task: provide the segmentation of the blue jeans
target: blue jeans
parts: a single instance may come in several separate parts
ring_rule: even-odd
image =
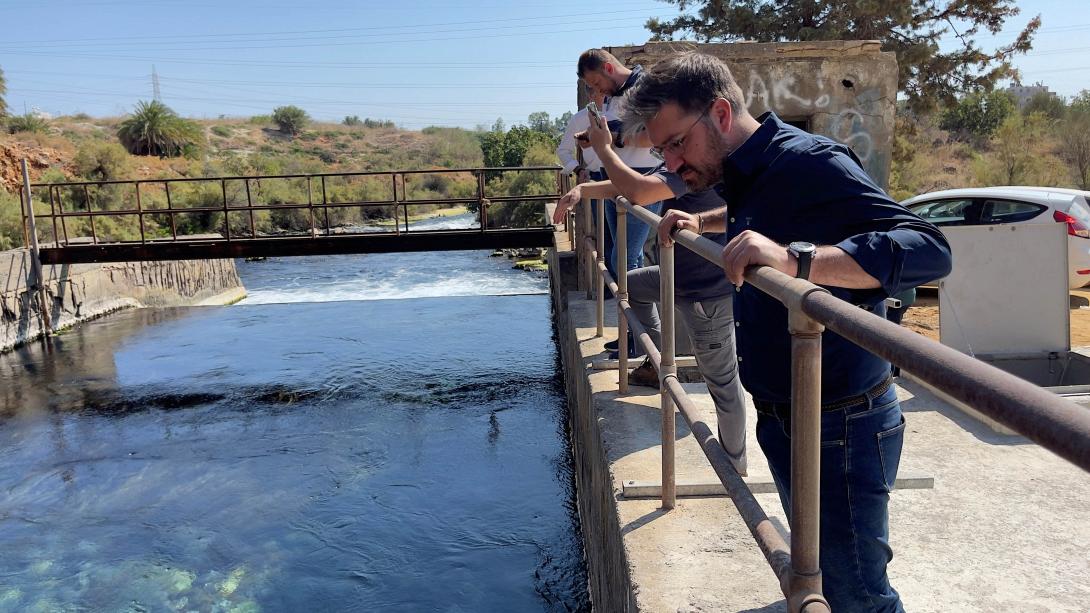
[[[630,214],[625,216],[627,233],[626,238],[627,257],[626,264],[629,271],[642,267],[643,263],[643,249],[650,232],[650,227]],[[617,231],[617,211],[615,202],[611,200],[605,200],[606,206],[605,215],[609,231],[615,242]],[[612,244],[607,254],[607,265],[616,279],[616,245]],[[662,203],[658,202],[645,208],[657,214],[661,213]]]
[[[823,576],[824,594],[834,612],[904,612],[899,596],[889,583],[886,568],[892,557],[889,541],[888,509],[889,493],[895,480],[901,453],[905,425],[894,386],[874,399],[844,409],[823,412],[821,424],[820,564]],[[790,416],[758,413],[757,439],[767,458],[785,510],[790,511]]]
[[[601,251],[605,260],[606,265],[612,276],[616,279],[616,274],[613,268],[614,253],[612,229],[607,222],[607,227],[603,233],[604,239],[604,244]],[[590,203],[592,215],[592,224],[594,224],[595,232],[594,236],[597,236],[596,230],[598,206],[602,205],[603,201],[596,199],[591,199]],[[588,175],[591,181],[598,181],[605,180],[606,176],[604,172],[596,171],[589,171]],[[607,297],[611,295],[607,287]]]

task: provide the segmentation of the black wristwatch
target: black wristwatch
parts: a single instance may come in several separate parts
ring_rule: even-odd
[[[812,261],[816,252],[816,246],[812,243],[801,241],[796,241],[789,244],[787,249],[789,253],[797,259],[798,264],[796,278],[804,279],[808,279],[810,272]]]

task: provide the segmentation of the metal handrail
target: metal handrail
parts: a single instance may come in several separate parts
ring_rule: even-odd
[[[179,237],[175,220],[177,215],[219,213],[224,215],[225,239],[229,242],[259,239],[254,216],[255,211],[307,210],[308,234],[313,238],[330,233],[329,209],[393,206],[395,224],[391,233],[409,232],[409,207],[442,204],[477,204],[481,232],[488,232],[488,210],[491,205],[513,202],[547,202],[559,199],[563,179],[559,166],[526,166],[521,167],[397,170],[330,173],[204,177],[40,183],[26,181],[20,196],[25,202],[33,188],[44,188],[48,192],[49,212],[36,214],[52,227],[54,242],[66,246],[70,245],[66,220],[72,218],[87,218],[90,224],[92,244],[102,244],[95,223],[96,218],[109,217],[118,218],[137,217],[140,240],[112,240],[108,242],[120,244],[139,244],[203,240],[183,235]],[[469,197],[431,198],[409,198],[406,192],[406,176],[464,174],[476,176],[477,195]],[[557,192],[545,194],[517,195],[488,195],[485,175],[489,173],[522,172],[555,172]],[[391,177],[392,199],[329,202],[326,178],[349,178],[358,177]],[[250,181],[306,179],[306,202],[271,204],[254,203]],[[219,184],[222,201],[214,206],[178,206],[171,198],[171,183],[202,183]],[[133,187],[135,207],[104,210],[91,210],[91,187],[115,186],[128,185]],[[170,237],[147,237],[145,216],[168,216]],[[65,210],[60,200],[61,189],[82,189],[86,210]],[[166,206],[149,206],[141,196],[141,185],[162,185]],[[249,216],[249,233],[231,235],[231,213]],[[234,203],[229,200],[227,192],[228,182],[241,182],[245,187],[245,202]],[[24,233],[32,222],[33,208],[25,207],[23,211]],[[315,178],[320,181],[320,201],[315,198],[313,185]],[[320,213],[325,217],[325,228],[320,227],[316,220]],[[552,225],[544,218],[542,228]],[[428,230],[413,230],[422,233]]]
[[[695,406],[678,381],[674,367],[673,304],[673,246],[660,245],[662,348],[660,355],[627,302],[626,216],[630,213],[656,230],[663,218],[620,197],[616,200],[618,213],[618,237],[616,244],[619,347],[618,390],[627,390],[627,329],[629,325],[659,372],[662,413],[662,508],[671,509],[675,504],[673,410],[675,403],[779,580],[791,611],[830,611],[822,593],[819,561],[821,336],[825,327],[898,366],[910,365],[912,372],[920,379],[1002,423],[1081,468],[1090,472],[1090,415],[1078,405],[1008,373],[921,336],[837,298],[815,284],[788,276],[767,266],[749,267],[744,281],[780,301],[788,310],[788,323],[792,341],[792,490],[790,516],[792,531],[790,550],[734,467],[709,425],[702,421]],[[673,234],[676,242],[722,268],[722,246],[687,229]],[[611,280],[598,252],[597,336],[604,335],[604,285]],[[604,214],[598,214],[598,245],[603,244]]]

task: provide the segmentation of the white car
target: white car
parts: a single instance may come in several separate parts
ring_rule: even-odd
[[[921,217],[937,226],[1002,224],[1013,223],[1062,223],[1067,225],[1068,238],[1069,288],[1077,288],[1090,284],[1090,191],[1059,188],[1006,186],[954,189],[923,194],[906,200],[901,203]]]

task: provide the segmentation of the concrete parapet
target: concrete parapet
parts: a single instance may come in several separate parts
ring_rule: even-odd
[[[72,325],[122,308],[182,306],[232,303],[246,296],[233,260],[194,260],[188,261],[61,265],[43,267],[45,286],[45,300],[52,329],[56,331]],[[26,248],[0,252],[0,352],[42,336],[44,329],[39,293],[31,290],[31,257]]]

